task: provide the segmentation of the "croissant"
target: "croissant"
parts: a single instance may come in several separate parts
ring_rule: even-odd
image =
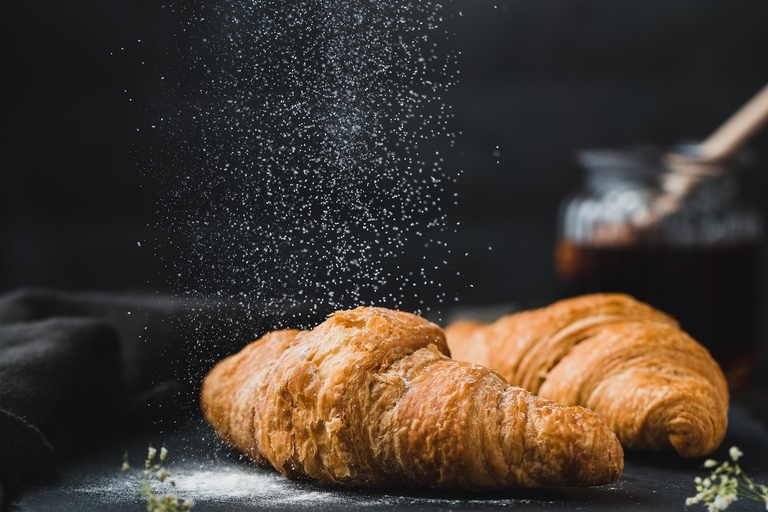
[[[544,308],[505,316],[490,325],[461,320],[445,328],[450,351],[456,359],[474,362],[495,369],[513,385],[522,387],[539,396],[568,405],[579,405],[596,411],[628,449],[675,449],[683,458],[705,456],[716,449],[724,437],[727,426],[728,390],[723,372],[706,349],[681,330],[674,319],[648,305],[621,294],[595,294],[564,300]]]
[[[222,440],[260,464],[269,464],[289,478],[309,477],[322,483],[355,486],[422,486],[473,490],[556,485],[588,486],[615,482],[624,468],[621,444],[595,413],[580,407],[565,407],[508,385],[500,375],[482,366],[450,359],[443,329],[418,316],[381,308],[359,308],[338,312],[311,331],[286,330],[271,332],[215,366],[204,380],[201,397],[202,411]]]

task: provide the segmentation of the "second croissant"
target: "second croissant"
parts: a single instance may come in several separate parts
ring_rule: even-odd
[[[487,366],[499,372],[513,385],[520,386],[539,396],[570,405],[580,405],[596,411],[616,433],[623,445],[631,449],[674,449],[683,457],[705,456],[716,449],[724,437],[727,425],[728,391],[724,374],[706,349],[681,330],[674,319],[648,305],[621,294],[596,294],[563,300],[545,308],[505,316],[490,324],[462,321],[449,325],[445,331],[454,358]]]

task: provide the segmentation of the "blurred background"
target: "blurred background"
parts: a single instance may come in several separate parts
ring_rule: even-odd
[[[461,223],[444,237],[455,258],[442,276],[446,288],[464,304],[503,304],[542,305],[559,297],[553,264],[557,210],[563,199],[581,185],[581,172],[572,158],[578,148],[635,143],[671,144],[685,139],[703,139],[768,81],[768,3],[762,0],[698,0],[622,2],[587,0],[453,0],[445,4],[444,26],[451,35],[443,51],[458,54],[459,81],[444,97],[453,110],[456,147],[444,164],[445,173],[456,177],[457,206],[449,208],[449,221]],[[185,25],[185,9],[169,10],[150,0],[85,0],[73,3],[6,0],[0,7],[0,50],[2,81],[0,124],[2,183],[0,190],[0,292],[24,286],[43,286],[77,290],[165,290],[170,288],[167,269],[154,241],[165,235],[157,230],[157,193],[139,176],[136,162],[146,150],[145,125],[156,100],[161,66],[156,51]],[[751,140],[755,163],[741,178],[745,192],[759,203],[768,191],[768,129]]]

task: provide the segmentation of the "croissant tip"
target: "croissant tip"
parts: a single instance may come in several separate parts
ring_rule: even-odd
[[[624,451],[619,440],[615,435],[611,435],[611,442],[612,446],[606,450],[606,455],[608,460],[606,467],[610,468],[610,472],[599,485],[602,484],[613,484],[619,479],[623,472],[624,466]],[[586,485],[595,485],[593,482]]]
[[[613,483],[617,481],[623,473],[624,465],[624,451],[618,438],[615,438],[615,443],[613,452],[609,452],[609,459],[616,471],[611,475],[612,480],[608,483]]]
[[[709,416],[699,416],[691,414],[680,414],[670,420],[668,424],[669,440],[672,446],[682,458],[695,458],[707,456],[716,450],[724,438],[727,420],[724,414],[722,419]]]

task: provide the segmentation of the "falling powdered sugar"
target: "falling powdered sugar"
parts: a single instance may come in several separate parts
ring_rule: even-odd
[[[209,3],[192,12],[190,7],[171,4],[166,8],[181,20],[180,30],[166,50],[168,62],[163,73],[163,95],[157,106],[158,118],[151,121],[157,141],[145,168],[160,183],[162,224],[167,237],[158,243],[175,285],[182,294],[287,308],[320,302],[333,309],[369,304],[427,312],[445,302],[448,293],[442,286],[443,276],[450,271],[450,251],[443,236],[452,230],[445,208],[456,202],[449,188],[456,180],[444,172],[443,163],[455,140],[448,123],[453,114],[440,97],[454,82],[455,55],[440,54],[440,43],[449,36],[440,27],[442,6],[434,1],[308,0],[289,2],[231,0]]]

